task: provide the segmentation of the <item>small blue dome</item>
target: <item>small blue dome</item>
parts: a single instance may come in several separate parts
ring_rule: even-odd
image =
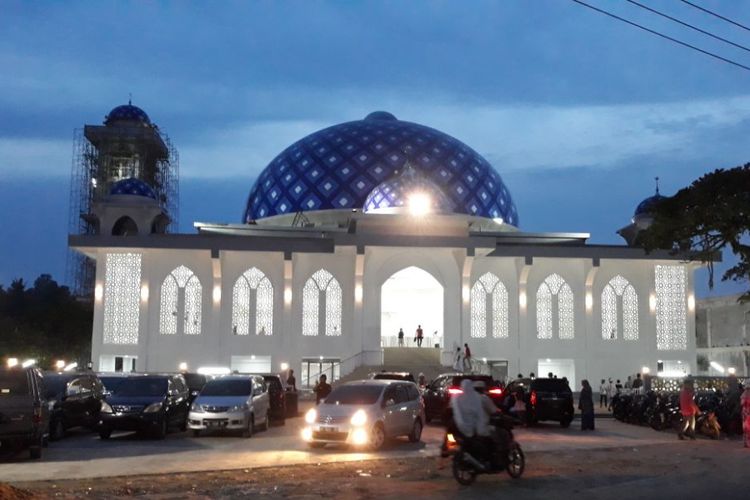
[[[405,207],[408,203],[408,197],[414,193],[420,193],[426,195],[431,206],[429,207],[431,211],[441,213],[453,213],[453,204],[436,184],[420,173],[410,164],[405,163],[404,171],[385,181],[374,188],[365,201],[363,209],[368,212]]]
[[[157,196],[153,188],[143,181],[136,178],[127,178],[116,182],[110,187],[110,195],[129,195],[147,197],[157,201]]]
[[[658,202],[666,198],[658,193],[653,196],[647,198],[640,202],[636,208],[633,216],[645,215],[649,215],[653,210],[653,209]]]
[[[118,106],[111,110],[105,118],[104,125],[109,125],[115,122],[120,121],[135,122],[142,125],[151,125],[150,117],[140,108],[129,103],[127,104]]]
[[[290,145],[268,164],[258,177],[250,190],[243,218],[244,222],[278,215],[309,211],[363,208],[368,197],[378,185],[394,177],[395,173],[403,171],[407,161],[414,166],[420,174],[435,184],[452,205],[452,212],[491,218],[501,218],[510,225],[518,227],[518,215],[510,194],[501,177],[488,161],[464,143],[440,131],[415,123],[399,120],[387,111],[376,111],[368,115],[365,119],[338,124],[315,132]]]

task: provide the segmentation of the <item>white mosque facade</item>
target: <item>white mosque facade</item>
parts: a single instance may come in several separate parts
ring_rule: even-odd
[[[690,373],[695,371],[693,266],[666,252],[646,253],[636,246],[587,244],[588,234],[522,232],[510,193],[493,167],[470,147],[441,132],[376,111],[364,119],[319,130],[286,148],[263,170],[251,188],[241,224],[195,223],[194,234],[167,234],[153,230],[156,218],[163,217],[152,191],[143,181],[127,178],[113,184],[107,196],[92,204],[90,218],[97,219],[97,234],[69,236],[70,247],[96,260],[92,361],[96,370],[172,371],[207,367],[265,373],[292,367],[303,385],[320,372],[343,376],[360,366],[382,366],[384,348],[397,347],[397,330],[404,328],[406,349],[415,349],[414,334],[419,324],[425,333],[422,349],[438,349],[445,369],[450,370],[456,348],[468,343],[477,361],[498,376],[553,372],[579,385],[581,379],[621,378],[641,371]],[[637,208],[633,227],[648,217],[649,198]]]

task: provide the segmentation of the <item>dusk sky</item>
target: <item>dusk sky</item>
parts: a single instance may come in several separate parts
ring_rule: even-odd
[[[20,276],[29,281],[44,272],[64,282],[73,131],[85,124],[100,124],[110,109],[132,98],[172,140],[180,154],[180,230],[193,232],[192,221],[240,222],[248,192],[259,172],[285,147],[308,133],[339,122],[360,119],[373,110],[387,110],[402,119],[434,127],[458,138],[486,157],[502,176],[517,205],[521,230],[590,232],[592,243],[623,244],[615,231],[628,223],[637,203],[654,192],[654,176],[660,176],[662,193],[669,195],[711,169],[749,163],[750,107],[750,73],[654,36],[566,0],[330,2],[17,2],[5,0],[0,8],[0,206],[0,285]],[[590,0],[592,4],[692,44],[750,66],[750,52],[718,42],[623,1]],[[750,46],[750,33],[675,0],[642,2],[740,44]],[[712,0],[699,4],[750,25],[750,3]],[[737,285],[719,284],[710,295],[739,292]],[[698,296],[709,295],[703,274],[696,275]]]

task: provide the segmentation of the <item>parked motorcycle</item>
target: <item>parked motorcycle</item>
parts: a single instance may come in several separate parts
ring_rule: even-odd
[[[520,446],[515,440],[512,433],[513,425],[512,419],[504,415],[498,414],[490,417],[490,424],[494,429],[496,439],[500,440],[505,445],[480,451],[474,450],[471,443],[458,436],[451,433],[447,435],[448,448],[453,455],[452,471],[454,477],[459,484],[466,485],[471,485],[479,474],[494,474],[506,471],[514,479],[520,478],[525,468],[525,457]]]

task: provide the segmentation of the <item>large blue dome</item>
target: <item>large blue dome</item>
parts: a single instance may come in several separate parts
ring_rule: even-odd
[[[116,122],[133,122],[140,125],[151,125],[150,119],[144,110],[129,103],[127,104],[118,106],[111,110],[105,118],[105,124],[110,125]]]
[[[645,215],[643,214],[650,215],[654,208],[657,203],[666,198],[657,192],[654,196],[649,197],[640,202],[636,208],[633,216]]]
[[[379,111],[369,114],[364,120],[348,122],[326,128],[304,137],[281,152],[260,174],[250,191],[244,216],[244,222],[282,214],[331,209],[363,209],[369,192],[401,170],[407,161],[438,186],[453,205],[453,212],[492,218],[501,218],[510,225],[518,226],[518,215],[510,194],[500,176],[482,156],[460,141],[442,132],[419,124],[398,120],[390,113]]]

